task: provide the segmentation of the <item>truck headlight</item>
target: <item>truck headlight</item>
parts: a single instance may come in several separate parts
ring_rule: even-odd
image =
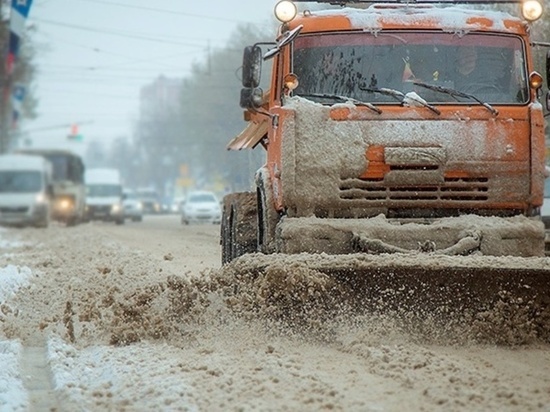
[[[119,204],[113,204],[111,208],[111,210],[113,213],[117,213],[121,211],[121,205]]]
[[[542,4],[535,0],[527,0],[522,3],[521,10],[523,16],[526,20],[530,21],[534,21],[540,18],[542,14],[543,9],[542,8]]]
[[[291,1],[287,0],[282,0],[276,4],[274,11],[276,18],[283,23],[289,22],[295,18],[297,14],[297,8],[295,4]]]
[[[72,205],[71,201],[70,201],[67,199],[62,199],[59,203],[59,205],[60,209],[65,210],[70,209]]]

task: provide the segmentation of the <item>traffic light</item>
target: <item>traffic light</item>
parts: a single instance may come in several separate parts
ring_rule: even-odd
[[[80,133],[79,135],[78,124],[73,124],[72,123],[71,128],[69,135],[66,137],[70,140],[78,141],[82,141],[83,139],[83,137]]]

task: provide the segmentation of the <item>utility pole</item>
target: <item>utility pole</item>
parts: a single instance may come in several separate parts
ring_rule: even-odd
[[[13,110],[15,107],[12,102],[12,98],[14,82],[14,70],[17,63],[20,44],[23,40],[25,25],[26,20],[33,0],[13,0],[9,2],[6,0],[0,0],[0,46],[4,46],[0,49],[8,54],[1,54],[0,75],[0,86],[1,90],[0,103],[0,153],[4,153],[11,149],[11,136],[13,121]],[[24,96],[24,88],[19,87],[15,96],[17,100],[17,106],[21,103]],[[9,14],[3,8],[9,4]]]
[[[9,147],[10,135],[10,99],[11,81],[6,65],[6,56],[3,52],[1,55],[0,74],[0,89],[1,93],[0,98],[0,154],[7,152]],[[4,20],[4,1],[0,0],[0,50],[4,51],[8,49],[9,33],[9,18]]]

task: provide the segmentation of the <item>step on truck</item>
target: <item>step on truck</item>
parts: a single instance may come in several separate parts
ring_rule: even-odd
[[[328,0],[316,2],[337,7],[298,10],[301,1],[280,1],[274,11],[281,24],[275,40],[249,46],[244,51],[240,103],[249,125],[227,145],[230,150],[265,148],[266,162],[255,174],[255,191],[229,194],[224,199],[221,233],[222,263],[226,265],[240,257],[254,255],[249,264],[262,271],[276,258],[301,263],[329,275],[353,279],[354,288],[364,281],[373,302],[389,287],[416,290],[415,301],[429,303],[457,297],[484,302],[497,298],[503,290],[513,290],[522,298],[547,300],[550,269],[544,254],[545,232],[540,216],[545,174],[545,137],[543,77],[536,71],[530,28],[543,12],[541,4],[531,0],[519,3],[491,1],[520,11],[515,13],[476,7],[485,1],[440,2],[373,2]],[[269,90],[259,88],[262,63],[271,60]]]

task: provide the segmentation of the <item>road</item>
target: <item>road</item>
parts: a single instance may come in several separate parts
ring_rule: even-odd
[[[250,411],[442,411],[550,411],[550,347],[543,343],[515,346],[487,344],[435,344],[404,333],[391,318],[326,318],[321,308],[310,308],[308,322],[282,322],[261,309],[266,297],[266,287],[280,286],[277,293],[282,302],[297,302],[290,297],[298,291],[288,287],[288,278],[267,284],[246,275],[233,279],[220,270],[219,225],[182,226],[177,216],[146,216],[143,222],[121,225],[94,222],[67,228],[56,224],[47,229],[1,229],[0,319],[0,410],[26,411]],[[237,288],[248,291],[237,298],[230,292]],[[293,305],[283,307],[292,319]],[[20,279],[14,284],[14,272]]]

